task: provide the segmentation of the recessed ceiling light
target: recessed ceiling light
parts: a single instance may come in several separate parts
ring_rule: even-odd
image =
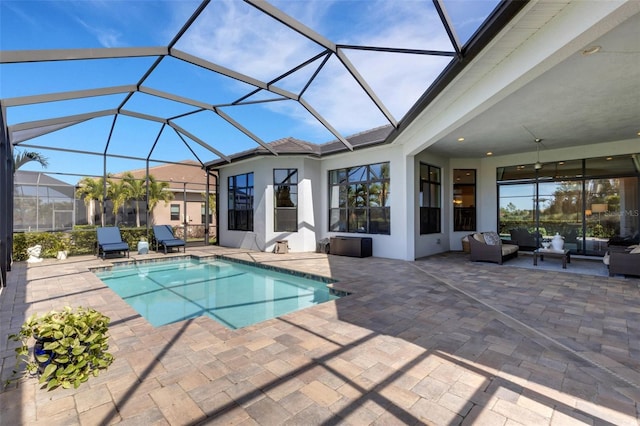
[[[459,142],[463,142],[465,139],[464,137],[460,137],[456,140]]]
[[[588,56],[596,53],[600,51],[601,50],[601,46],[594,45],[596,46],[591,46],[585,49],[581,52],[583,56]]]
[[[493,155],[493,153],[491,152],[487,152],[486,155],[489,156]]]

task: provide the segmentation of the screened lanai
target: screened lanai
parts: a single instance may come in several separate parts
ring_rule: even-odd
[[[5,213],[12,210],[12,177],[10,163],[14,150],[39,151],[49,158],[48,172],[56,173],[71,184],[84,176],[96,176],[190,159],[203,164],[258,146],[277,156],[269,142],[288,137],[319,144],[336,141],[345,151],[354,149],[347,136],[385,125],[392,129],[385,142],[392,142],[397,134],[509,20],[526,2],[440,0],[351,2],[234,0],[210,2],[30,2],[8,1],[1,2],[0,101],[2,161],[0,173],[3,196],[0,209]],[[3,275],[10,266],[12,215],[2,213],[0,225]],[[38,170],[37,165],[28,165],[26,170]]]

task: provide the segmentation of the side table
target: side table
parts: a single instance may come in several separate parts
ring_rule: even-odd
[[[139,241],[137,245],[138,254],[148,254],[149,250],[149,243],[146,241]]]

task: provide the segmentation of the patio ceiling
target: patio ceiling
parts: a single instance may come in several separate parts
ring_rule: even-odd
[[[68,10],[70,2],[46,2],[58,15],[51,16],[24,8],[25,2],[3,2],[0,66],[0,100],[11,144],[31,150],[48,150],[135,160],[176,161],[192,157],[202,163],[228,159],[231,154],[259,146],[277,155],[268,142],[288,137],[315,143],[338,141],[348,150],[354,149],[347,136],[381,126],[397,128],[425,91],[455,65],[469,62],[470,45],[501,29],[522,6],[523,2],[424,0],[401,2],[383,0],[367,3],[312,1],[207,1],[199,2],[110,2],[97,5],[87,2],[72,3],[73,11]],[[155,21],[143,19],[153,12]]]
[[[489,58],[479,58],[473,69],[496,69],[500,61],[506,62],[517,58],[531,60],[530,68],[507,86],[496,88],[478,108],[463,116],[445,132],[436,135],[428,141],[430,151],[450,157],[480,158],[491,152],[495,155],[505,155],[536,151],[535,139],[543,139],[539,154],[542,161],[553,161],[547,150],[592,145],[615,141],[640,140],[640,1],[617,2],[559,1],[533,3],[512,23],[504,40],[491,47]],[[471,73],[457,80],[456,85],[447,89],[456,93],[451,98],[458,96],[477,76]],[[537,39],[539,48],[519,52],[513,46],[535,43]],[[437,105],[441,108],[452,108],[440,99]],[[560,39],[557,50],[552,51],[550,46]],[[531,163],[537,158],[532,154]],[[581,155],[588,156],[584,149]]]

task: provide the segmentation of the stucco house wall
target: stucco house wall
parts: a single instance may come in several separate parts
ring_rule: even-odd
[[[287,240],[291,251],[315,251],[319,231],[318,218],[320,211],[317,205],[317,194],[319,190],[319,171],[318,160],[299,156],[280,156],[276,158],[260,157],[239,163],[235,163],[219,168],[221,194],[228,194],[228,177],[246,173],[254,173],[254,226],[253,231],[243,231],[229,230],[228,221],[228,200],[226,196],[220,198],[219,203],[220,245],[265,251],[272,251],[277,241]],[[274,232],[274,202],[273,169],[298,168],[298,232]]]

